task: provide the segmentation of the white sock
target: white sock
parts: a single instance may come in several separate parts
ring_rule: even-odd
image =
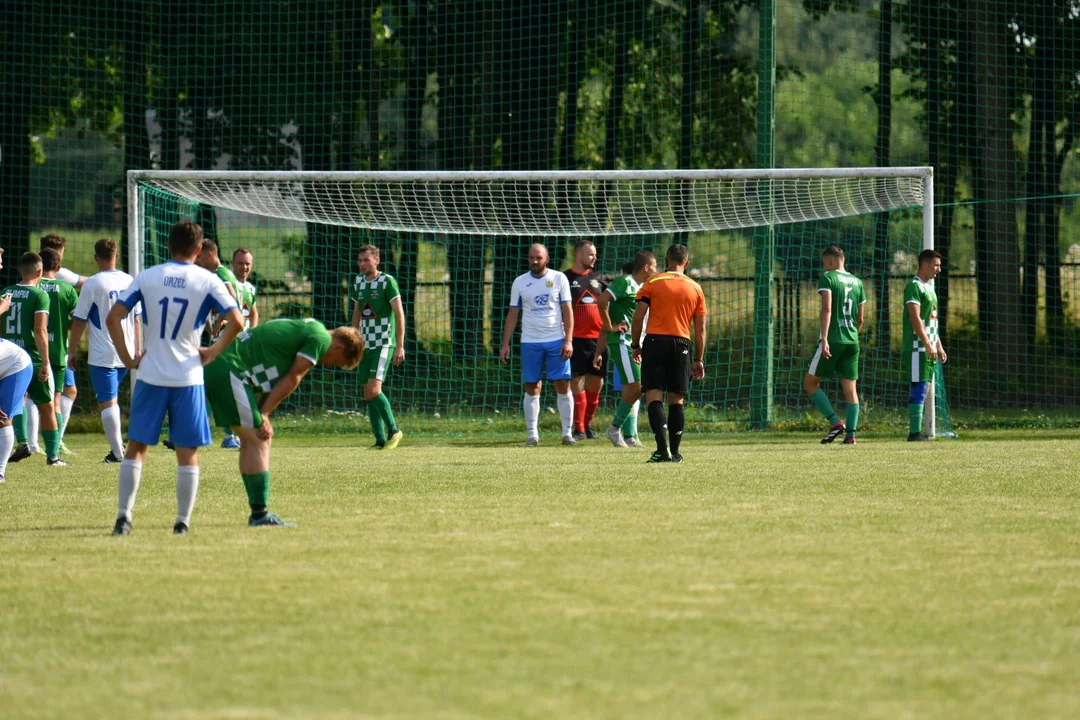
[[[123,448],[121,425],[121,413],[118,405],[113,405],[101,410],[100,413],[106,436],[111,451],[116,458],[122,458],[124,453]]]
[[[141,479],[143,462],[124,458],[121,463],[119,475],[118,516],[131,520],[133,507]]]
[[[523,406],[527,433],[527,437],[531,439],[538,438],[538,421],[540,410],[540,397],[525,394],[523,400]]]
[[[74,399],[62,395],[60,400],[61,414],[61,418],[60,435],[62,440],[65,433],[71,414],[74,403]]]
[[[640,405],[640,399],[634,402],[630,412],[628,418],[632,420],[635,431],[633,435],[634,437],[638,436],[636,430],[638,426],[639,409]]]
[[[24,411],[27,415],[27,434],[28,446],[31,451],[37,451],[39,448],[39,443],[40,415],[37,406],[27,398],[24,402]]]
[[[186,466],[180,465],[177,471],[176,491],[178,512],[176,522],[189,525],[198,490],[200,473],[200,466]]]
[[[567,390],[566,394],[557,394],[557,402],[562,424],[562,435],[565,437],[572,434],[573,414],[573,396],[571,392]]]
[[[14,429],[9,425],[4,427],[0,428],[0,478],[5,475],[9,457],[12,453],[15,442]]]

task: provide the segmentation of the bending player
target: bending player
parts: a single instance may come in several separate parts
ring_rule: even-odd
[[[315,365],[353,369],[360,363],[364,349],[359,331],[351,327],[339,327],[330,334],[320,322],[310,319],[278,319],[245,331],[205,369],[206,390],[214,399],[212,410],[217,425],[231,429],[241,438],[239,468],[248,497],[251,513],[248,520],[249,527],[290,525],[268,510],[270,486],[270,451],[273,432],[269,416],[296,388]]]
[[[57,279],[57,273],[60,268],[60,257],[54,250],[45,249],[41,251],[43,276],[39,286],[50,298],[50,307],[48,325],[51,374],[54,379],[65,378],[65,391],[70,378],[70,386],[74,391],[74,371],[67,366],[68,346],[68,336],[72,313],[78,302],[78,294],[72,285]],[[60,436],[60,454],[73,454],[64,446],[63,438],[67,423],[70,417],[74,393],[70,396],[62,394],[62,388],[55,386],[54,411],[57,415],[57,420]],[[61,404],[66,400],[66,408]]]
[[[856,386],[860,351],[859,337],[864,321],[865,293],[862,281],[844,269],[844,251],[836,245],[830,245],[823,251],[822,260],[825,271],[819,280],[820,312],[820,341],[804,379],[804,388],[815,406],[830,423],[830,428],[822,440],[823,444],[831,443],[842,433],[846,433],[844,444],[854,444],[860,410]],[[839,376],[846,407],[845,422],[841,422],[824,391],[820,389],[821,379]]]
[[[125,367],[139,370],[132,399],[127,448],[119,471],[118,516],[112,534],[125,535],[131,532],[132,510],[141,479],[142,467],[150,446],[158,443],[165,416],[169,417],[169,439],[174,445],[178,464],[176,489],[178,511],[173,530],[175,534],[187,534],[199,484],[198,447],[211,443],[205,396],[203,365],[213,361],[242,329],[243,319],[234,299],[216,276],[193,264],[203,240],[202,227],[192,222],[180,222],[171,229],[168,245],[173,260],[142,271],[122,294],[105,319],[114,347]],[[134,358],[129,354],[123,319],[141,302],[146,320],[145,353]],[[202,329],[211,310],[225,316],[228,321],[213,345],[201,349],[199,344]]]
[[[644,250],[636,253],[634,259],[623,266],[624,275],[615,279],[599,299],[598,308],[603,325],[599,337],[598,344],[605,343],[614,367],[616,385],[621,385],[621,398],[611,425],[605,433],[615,447],[644,447],[637,437],[637,409],[642,395],[640,362],[633,358],[631,347],[633,343],[630,333],[631,324],[636,307],[636,295],[642,284],[657,272],[656,257],[651,251]],[[599,369],[603,361],[598,354],[593,362],[595,368]]]
[[[375,441],[374,449],[392,450],[398,446],[404,435],[397,426],[390,403],[382,389],[390,360],[395,367],[401,365],[405,358],[405,316],[397,282],[393,277],[379,270],[380,255],[378,247],[366,244],[358,250],[358,267],[360,272],[355,278],[348,294],[353,306],[351,325],[360,331],[366,351],[359,372],[364,385],[364,398],[367,403]]]
[[[12,427],[13,419],[23,415],[24,398],[33,376],[33,364],[28,354],[21,347],[10,341],[0,338],[0,483],[4,482],[7,465],[15,443],[14,431]],[[0,299],[0,316],[4,315],[11,306],[11,295],[4,294]],[[0,248],[0,270],[3,266],[2,259],[4,249]]]
[[[121,413],[118,401],[119,386],[128,373],[115,348],[104,322],[120,294],[128,288],[132,281],[132,276],[116,269],[117,259],[117,245],[112,239],[101,239],[94,244],[94,258],[100,271],[89,278],[84,285],[74,312],[71,327],[67,365],[73,372],[77,369],[79,342],[88,327],[90,376],[110,451],[103,462],[108,463],[120,463],[124,453],[121,427]],[[140,309],[136,308],[135,314],[122,320],[126,348],[131,358],[140,356],[141,326]]]
[[[909,442],[925,442],[933,440],[923,433],[924,402],[939,359],[943,365],[947,357],[938,333],[938,321],[937,298],[932,282],[941,271],[941,254],[929,248],[920,252],[918,271],[905,287],[904,295],[905,309],[903,320],[902,353],[910,375],[909,414]]]
[[[68,466],[66,462],[59,459],[60,438],[54,403],[54,385],[49,363],[48,325],[50,305],[49,296],[38,287],[42,276],[42,259],[37,253],[25,253],[20,260],[19,270],[21,282],[4,290],[2,294],[11,296],[10,307],[0,320],[4,338],[23,348],[32,360],[34,375],[28,389],[29,398],[38,407],[48,466]],[[27,442],[25,412],[16,420],[14,432],[19,445],[9,461],[18,462],[32,455]]]

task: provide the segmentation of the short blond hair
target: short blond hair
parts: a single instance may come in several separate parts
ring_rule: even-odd
[[[343,368],[350,370],[355,369],[359,364],[363,356],[364,350],[364,342],[359,330],[350,326],[342,326],[335,329],[332,333],[332,341],[340,343],[345,348],[345,362]]]

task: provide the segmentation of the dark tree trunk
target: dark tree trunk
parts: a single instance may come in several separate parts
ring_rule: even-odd
[[[342,276],[345,271],[335,250],[338,244],[338,229],[314,222],[307,222],[307,233],[312,265],[312,316],[332,327],[346,320],[342,299]],[[309,0],[300,14],[301,34],[308,54],[304,69],[305,83],[310,88],[330,88],[331,72],[329,2]],[[327,92],[320,92],[310,99],[298,132],[303,170],[332,170],[332,138],[333,132],[330,99]],[[313,207],[318,200],[310,195],[307,200]],[[314,188],[308,188],[307,193],[315,193]]]
[[[0,72],[0,209],[2,245],[6,250],[6,261],[0,273],[5,286],[15,282],[18,257],[29,248],[30,222],[30,166],[32,159],[30,140],[30,115],[34,50],[32,46],[33,31],[37,26],[33,4],[20,2],[5,2],[2,12],[3,32]]]
[[[166,170],[180,169],[180,110],[179,99],[182,83],[182,64],[187,56],[186,48],[182,47],[177,29],[185,24],[186,14],[183,3],[163,2],[157,24],[159,53],[158,72],[161,78],[161,88],[155,102],[158,123],[161,128],[159,167]]]
[[[681,47],[680,129],[679,138],[679,169],[689,169],[693,167],[693,141],[696,51],[700,36],[698,9],[696,3],[688,3],[682,20]],[[688,243],[689,233],[681,232],[676,235],[676,242],[683,244]],[[680,205],[675,208],[676,213],[685,221],[686,208]],[[692,190],[689,184],[678,193],[678,197],[684,197]]]
[[[560,154],[560,164],[563,169],[575,171],[578,167],[576,153],[577,147],[578,107],[580,86],[586,59],[586,49],[584,27],[586,13],[584,7],[585,0],[577,0],[569,31],[569,47],[565,55],[567,66],[565,119]]]
[[[557,65],[557,16],[544,0],[525,0],[508,8],[510,26],[502,35],[510,44],[512,59],[507,65],[511,75],[505,85],[509,99],[508,116],[503,134],[503,168],[508,170],[549,169],[552,165],[555,123],[558,97],[558,74],[550,70]],[[493,310],[498,307],[497,320],[493,317],[492,334],[501,335],[501,324],[513,279],[522,272],[531,238],[522,236],[511,236],[497,244],[494,260]],[[552,268],[561,268],[565,255],[565,246],[561,240],[550,248]],[[538,203],[544,202],[543,197],[530,199]]]
[[[376,63],[374,44],[370,26],[375,9],[379,6],[378,0],[372,0],[365,11],[363,19],[364,25],[362,30],[364,67],[364,99],[366,116],[367,136],[366,154],[368,171],[379,171],[381,149],[379,119],[379,107],[381,100],[381,93],[379,79],[379,69]]]
[[[404,108],[404,133],[400,143],[404,153],[399,168],[406,170],[419,170],[424,168],[423,127],[423,115],[429,71],[429,45],[430,39],[428,9],[426,3],[417,3],[401,32],[401,38],[407,58],[406,65]],[[421,370],[416,360],[421,349],[416,342],[415,308],[418,246],[421,234],[409,232],[396,233],[397,254],[392,273],[398,282],[406,318],[406,347],[413,355],[414,360],[404,367],[404,372],[414,374]]]
[[[892,37],[893,5],[892,0],[882,0],[880,4],[878,38],[878,82],[874,97],[877,109],[877,132],[875,146],[875,165],[883,168],[890,164],[892,102]],[[872,264],[877,308],[877,347],[887,349],[891,346],[891,337],[889,279],[889,213],[876,213],[875,218],[875,234]]]
[[[968,2],[968,25],[974,49],[976,108],[975,188],[979,203],[976,207],[976,254],[980,337],[988,343],[1002,364],[1001,371],[1007,375],[1018,373],[1023,350],[1019,319],[1014,300],[1018,281],[1017,223],[1009,185],[1016,169],[1009,124],[1009,96],[1011,84],[1008,72],[1008,54],[1013,51],[1009,26],[1008,3],[1003,0]]]
[[[361,170],[362,162],[356,140],[358,132],[358,106],[362,97],[360,67],[363,63],[366,71],[370,48],[373,43],[371,28],[371,16],[366,5],[358,2],[345,2],[338,5],[338,25],[340,56],[339,74],[341,87],[337,142],[336,169],[341,170]],[[336,259],[348,279],[356,260],[356,251],[362,243],[363,232],[355,228],[340,228],[340,242],[337,248]],[[343,296],[345,319],[349,318],[352,312]]]
[[[210,115],[211,111],[216,105],[213,94],[221,62],[218,44],[210,42],[197,53],[183,53],[184,59],[188,66],[186,76],[189,80],[188,93],[190,112],[193,170],[210,170],[214,168],[216,153],[214,133]],[[219,240],[216,228],[216,213],[213,205],[200,204],[195,219],[202,227],[207,238]],[[213,9],[208,2],[187,4],[188,26],[197,27],[201,21],[212,22]],[[231,248],[221,247],[222,259],[227,263],[231,257]]]
[[[147,78],[146,55],[148,40],[142,0],[125,0],[128,21],[124,24],[124,62],[123,66],[124,96],[123,112],[124,132],[124,170],[145,169],[150,168],[150,152],[146,118],[147,100]],[[118,242],[122,266],[127,264],[127,247],[128,229],[127,213],[128,205],[126,192],[122,192],[122,232]]]
[[[476,100],[474,106],[473,170],[491,170],[495,168],[495,144],[501,128],[504,109],[508,106],[506,84],[510,76],[502,56],[505,40],[503,34],[507,24],[506,8],[495,0],[484,0],[478,10],[481,41],[479,48],[480,58],[477,76]],[[484,290],[491,293],[490,313],[489,317],[490,347],[496,348],[500,347],[503,319],[507,305],[507,297],[498,295],[494,280],[507,240],[497,236],[491,240],[493,266],[492,285]]]
[[[446,15],[440,18],[442,29],[438,36],[441,43],[438,54],[444,64],[439,69],[439,132],[442,149],[440,157],[442,167],[452,170],[467,170],[469,162],[469,121],[473,100],[473,54],[456,49],[451,43],[463,41],[466,48],[475,48],[481,40],[479,32],[481,19],[471,4],[453,3]],[[475,321],[483,309],[484,242],[482,237],[447,235],[447,260],[450,279],[449,292],[452,344],[455,357],[471,362],[484,354],[483,325]],[[448,194],[443,203],[451,204],[454,198]]]

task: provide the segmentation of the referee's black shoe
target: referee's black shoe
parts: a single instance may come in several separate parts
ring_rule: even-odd
[[[586,439],[590,440],[594,440],[599,439],[600,436],[595,432],[591,426],[587,426],[585,429],[585,435]]]

